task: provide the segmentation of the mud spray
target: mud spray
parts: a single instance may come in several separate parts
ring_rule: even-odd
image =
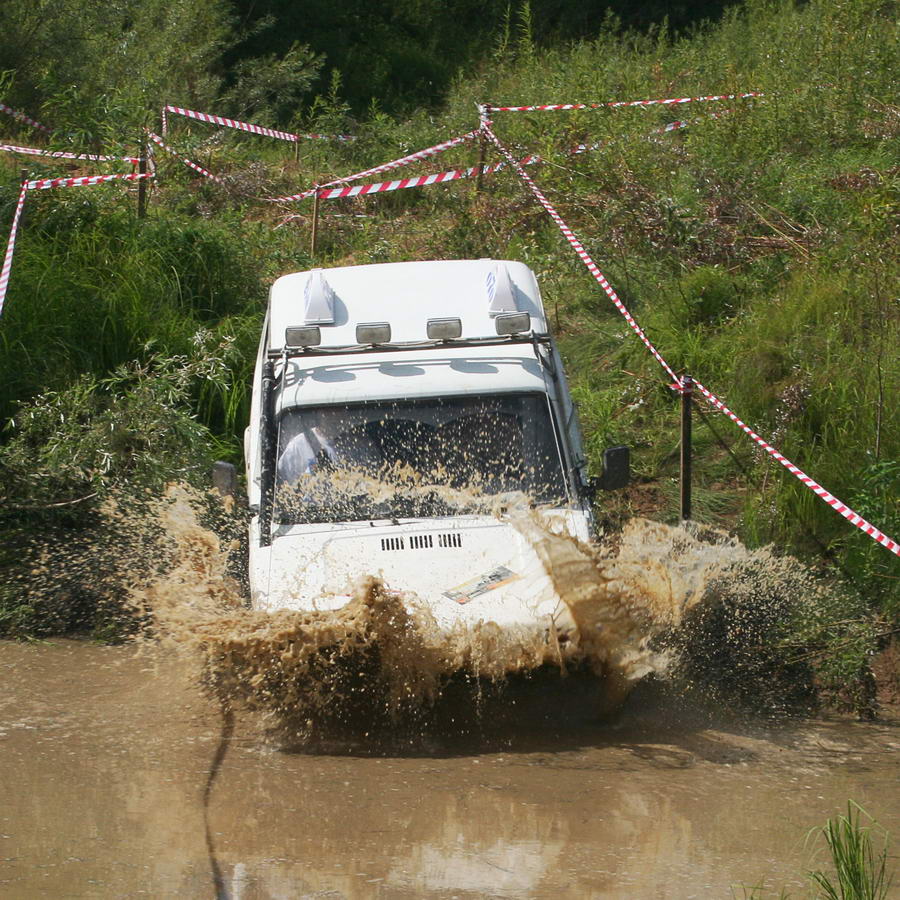
[[[352,599],[339,611],[251,611],[238,585],[226,572],[229,548],[198,517],[204,500],[181,487],[173,487],[152,512],[169,555],[162,574],[130,587],[130,602],[152,620],[152,639],[190,659],[197,678],[226,708],[243,707],[260,712],[271,727],[292,740],[304,740],[320,728],[338,723],[367,731],[424,717],[452,684],[468,683],[476,706],[483,685],[496,686],[549,669],[558,677],[586,672],[599,686],[596,713],[617,707],[636,683],[652,673],[664,677],[677,661],[671,636],[685,633],[685,623],[697,610],[729,598],[747,606],[771,603],[772,598],[817,593],[816,582],[793,560],[778,559],[766,550],[750,551],[722,532],[669,526],[643,519],[631,520],[613,544],[588,547],[549,529],[538,513],[523,505],[502,513],[532,544],[565,605],[567,641],[562,646],[553,635],[506,633],[491,622],[442,632],[414,598],[389,591],[362,563]],[[748,632],[730,636],[739,642],[754,637]]]

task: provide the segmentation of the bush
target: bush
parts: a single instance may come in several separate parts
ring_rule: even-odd
[[[19,637],[85,631],[110,640],[135,627],[135,616],[124,600],[129,582],[158,565],[152,548],[153,532],[147,528],[146,505],[159,497],[167,481],[204,484],[215,450],[215,440],[190,412],[191,387],[195,380],[215,381],[222,378],[222,359],[201,345],[195,358],[151,357],[149,363],[125,365],[103,380],[85,374],[64,391],[44,393],[20,409],[10,428],[12,436],[0,449],[0,492],[3,569],[9,573],[0,586],[0,634]]]

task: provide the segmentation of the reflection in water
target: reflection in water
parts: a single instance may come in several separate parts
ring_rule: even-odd
[[[717,722],[673,708],[674,698],[636,695],[616,725],[509,729],[484,746],[477,739],[437,734],[413,756],[367,756],[278,752],[266,744],[249,718],[238,719],[209,799],[208,820],[226,895],[239,900],[286,900],[297,897],[394,898],[438,897],[575,898],[729,897],[732,884],[760,882],[802,895],[802,872],[812,864],[804,835],[854,798],[894,831],[900,824],[900,798],[895,790],[898,724]],[[187,683],[170,654],[63,642],[48,646],[0,645],[0,672],[5,688],[0,705],[0,895],[16,897],[214,896],[204,835],[204,793],[220,732],[219,708]]]
[[[210,800],[213,786],[223,763],[234,732],[235,720],[233,710],[223,705],[221,709],[222,725],[218,746],[212,760],[203,796],[204,823],[205,839],[210,862],[216,899],[227,897],[228,893],[216,853],[215,842],[210,828],[209,815]]]

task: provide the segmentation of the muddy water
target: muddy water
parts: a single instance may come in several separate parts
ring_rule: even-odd
[[[221,716],[168,652],[60,641],[36,646],[0,644],[0,897],[214,897],[217,873],[221,895],[236,898],[585,898],[744,897],[741,885],[760,884],[805,897],[803,872],[816,862],[804,836],[854,798],[896,834],[900,831],[900,794],[897,777],[900,721],[861,724],[839,719],[808,721],[732,721],[676,706],[673,699],[638,688],[617,720],[608,724],[538,725],[523,703],[518,722],[488,735],[437,733],[406,750],[367,755],[364,741],[284,751],[268,743],[251,717],[239,717],[233,735],[222,745]],[[224,748],[215,780],[209,785],[211,765]]]

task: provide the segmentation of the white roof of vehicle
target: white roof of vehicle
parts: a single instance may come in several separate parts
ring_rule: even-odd
[[[323,346],[356,345],[356,324],[389,322],[392,330],[391,342],[426,340],[427,319],[454,317],[462,319],[462,338],[496,336],[494,318],[501,312],[529,312],[533,331],[544,334],[548,329],[537,283],[531,270],[519,261],[476,260],[406,262],[319,269],[285,275],[276,280],[270,290],[270,349],[281,349],[286,327],[320,324]]]
[[[547,390],[541,366],[531,344],[517,344],[459,347],[451,346],[373,354],[339,354],[323,356],[301,356],[290,359],[283,388],[279,393],[278,408],[361,402],[365,400],[404,399],[455,395],[537,391],[543,393]]]

